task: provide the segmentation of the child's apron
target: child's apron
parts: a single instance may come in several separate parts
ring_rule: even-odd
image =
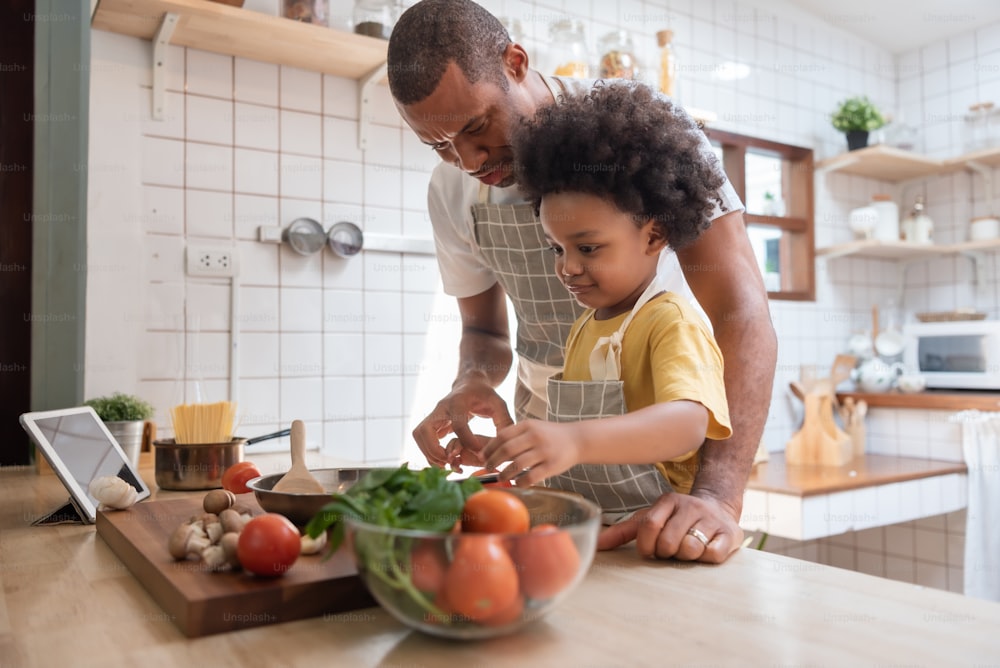
[[[548,421],[569,422],[622,415],[627,412],[620,369],[621,345],[626,329],[638,311],[651,299],[662,292],[661,283],[654,278],[616,332],[609,337],[600,337],[590,357],[591,381],[563,381],[561,372],[548,380]],[[610,465],[606,464],[581,464],[542,482],[545,486],[575,492],[598,503],[602,507],[604,524],[613,524],[623,519],[638,509],[652,505],[662,495],[674,490],[653,464]],[[573,345],[571,340],[567,345],[567,350]]]

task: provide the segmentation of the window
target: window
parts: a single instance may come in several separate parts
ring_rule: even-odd
[[[706,132],[733,185],[746,207],[744,218],[751,241],[770,299],[809,301],[815,300],[815,280],[813,202],[813,150],[708,128]]]

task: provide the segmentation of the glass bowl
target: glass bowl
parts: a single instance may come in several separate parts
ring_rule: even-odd
[[[600,523],[600,508],[595,504],[575,494],[539,488],[503,490],[519,497],[529,509],[532,530],[523,534],[443,533],[394,528],[346,519],[347,541],[355,557],[358,572],[373,597],[394,617],[409,627],[437,636],[462,639],[486,638],[507,634],[543,618],[572,592],[586,574],[593,560]]]

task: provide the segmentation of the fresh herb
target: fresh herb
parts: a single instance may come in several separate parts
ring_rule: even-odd
[[[467,498],[484,487],[475,476],[459,481],[448,480],[449,470],[430,467],[413,471],[404,464],[399,469],[373,469],[343,494],[334,494],[331,501],[316,514],[305,528],[308,535],[314,538],[330,529],[330,556],[340,547],[346,535],[346,519],[382,527],[418,530],[444,534],[451,530],[459,519]],[[418,539],[359,527],[354,536],[354,549],[360,571],[370,574],[369,587],[377,587],[374,596],[392,596],[397,604],[411,609],[415,606],[438,619],[447,617],[426,595],[414,586],[411,577],[410,554]]]
[[[85,406],[92,406],[100,419],[105,422],[120,421],[140,421],[152,419],[155,410],[152,405],[136,396],[117,392],[111,395],[93,398],[85,402]]]

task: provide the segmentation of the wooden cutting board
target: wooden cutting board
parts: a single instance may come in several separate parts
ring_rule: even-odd
[[[371,607],[375,603],[357,574],[351,555],[342,548],[331,558],[324,561],[325,554],[301,556],[283,576],[276,578],[259,578],[244,572],[206,572],[196,561],[174,561],[167,551],[169,535],[192,515],[201,512],[201,496],[139,503],[124,511],[97,512],[96,531],[186,636],[193,637]],[[247,501],[256,508],[256,501]]]

